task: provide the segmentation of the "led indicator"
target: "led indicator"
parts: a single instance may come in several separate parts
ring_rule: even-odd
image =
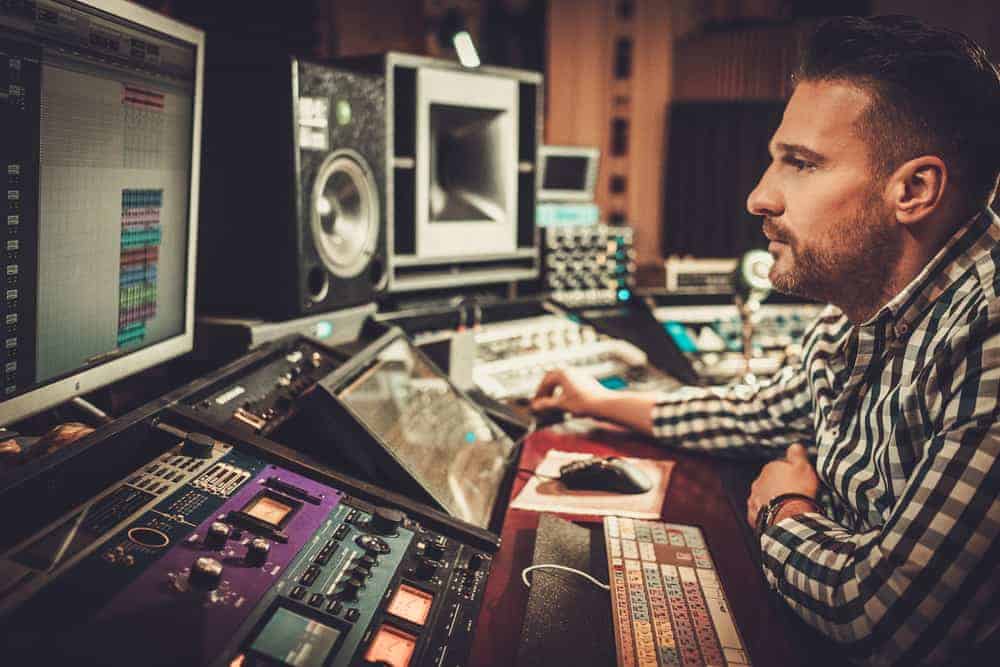
[[[349,124],[352,118],[352,109],[350,103],[347,101],[342,99],[337,101],[335,108],[335,117],[338,124],[342,126]]]
[[[315,329],[315,334],[317,338],[324,339],[330,336],[333,331],[333,324],[324,320],[317,323]]]

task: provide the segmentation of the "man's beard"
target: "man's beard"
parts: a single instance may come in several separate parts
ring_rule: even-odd
[[[785,242],[793,260],[791,269],[780,273],[772,272],[771,278],[773,286],[778,291],[840,306],[845,311],[862,312],[873,311],[875,307],[883,305],[885,296],[892,293],[893,287],[889,283],[900,256],[901,244],[893,228],[888,222],[890,215],[876,192],[871,192],[852,219],[839,221],[831,227],[823,240],[806,246],[787,229],[779,226],[769,220],[765,221],[769,236]]]

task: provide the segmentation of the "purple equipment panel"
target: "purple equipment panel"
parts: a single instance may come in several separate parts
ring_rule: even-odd
[[[339,504],[342,494],[332,488],[276,466],[269,465],[245,484],[183,542],[165,546],[169,551],[116,596],[100,615],[99,622],[113,624],[128,632],[143,633],[141,639],[132,634],[130,644],[141,646],[159,661],[165,656],[173,656],[178,664],[192,660],[205,665],[219,653],[269,589],[276,584],[292,560]],[[243,510],[258,494],[270,492],[264,481],[274,477],[306,492],[320,502],[315,504],[290,496],[302,504],[288,517],[278,489],[277,501],[267,500],[258,504],[258,515],[279,522],[283,516],[282,530],[287,536],[287,543],[271,540],[270,551],[263,565],[252,566],[245,561],[248,544],[258,536],[245,529],[239,539],[229,539],[222,548],[211,549],[204,543],[210,524],[224,519],[228,513]],[[223,565],[221,582],[215,590],[207,593],[196,589],[188,580],[192,565],[200,557],[211,557]]]

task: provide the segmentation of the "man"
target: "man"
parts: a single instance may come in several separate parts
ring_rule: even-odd
[[[804,361],[756,387],[690,388],[668,395],[611,392],[589,379],[558,372],[545,376],[532,406],[538,410],[554,408],[617,421],[678,446],[698,449],[755,448],[785,457],[767,464],[751,488],[746,518],[757,527],[766,579],[799,616],[866,663],[957,663],[975,654],[1000,626],[1000,421],[1000,223],[987,208],[996,191],[1000,160],[1000,76],[983,51],[964,37],[902,17],[836,19],[823,24],[809,42],[782,120],[769,145],[773,161],[748,199],[748,210],[761,217],[775,262],[770,277],[777,289],[830,303],[804,338]]]

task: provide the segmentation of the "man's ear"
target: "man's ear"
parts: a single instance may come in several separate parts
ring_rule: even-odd
[[[902,165],[890,176],[886,191],[889,202],[895,212],[897,220],[902,224],[912,224],[925,219],[934,212],[940,209],[949,178],[947,167],[941,158],[931,155],[925,155],[910,160]]]

